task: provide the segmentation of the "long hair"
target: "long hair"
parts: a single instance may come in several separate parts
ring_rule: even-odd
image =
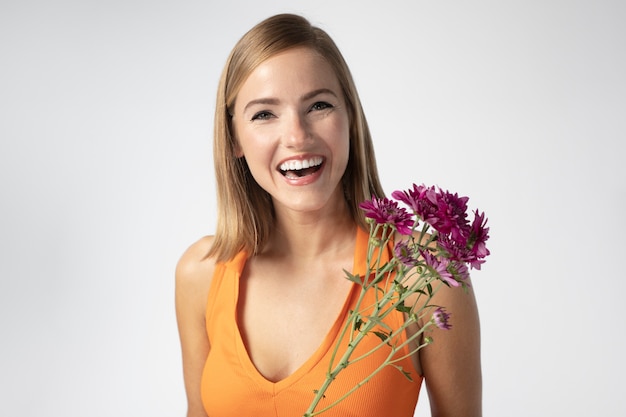
[[[358,206],[361,202],[374,196],[383,197],[384,193],[379,181],[371,136],[352,76],[344,59],[334,42],[326,32],[312,25],[303,17],[290,14],[279,14],[262,21],[245,34],[233,48],[224,67],[218,87],[214,126],[214,144],[213,151],[217,190],[218,219],[214,241],[208,256],[215,256],[218,261],[230,260],[237,252],[244,250],[251,254],[257,253],[264,245],[274,227],[274,212],[271,196],[256,183],[249,170],[245,158],[236,156],[236,147],[231,115],[237,94],[249,75],[263,62],[281,52],[298,47],[307,47],[317,52],[328,61],[340,83],[348,111],[350,139],[349,161],[342,179],[346,198],[352,217],[359,226],[365,227],[365,218]]]

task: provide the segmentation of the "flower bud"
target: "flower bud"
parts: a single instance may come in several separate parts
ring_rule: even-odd
[[[381,247],[382,245],[382,241],[379,239],[375,237],[370,237],[369,242],[370,245],[374,247]]]
[[[432,320],[435,325],[441,329],[448,330],[452,327],[449,323],[450,314],[445,311],[442,307],[438,307],[433,313]]]

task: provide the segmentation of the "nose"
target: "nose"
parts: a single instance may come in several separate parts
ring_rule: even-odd
[[[304,146],[311,138],[310,130],[306,119],[302,114],[294,113],[284,118],[283,142],[286,147],[291,148],[298,149]]]

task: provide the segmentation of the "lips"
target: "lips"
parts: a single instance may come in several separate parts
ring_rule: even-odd
[[[301,178],[312,174],[318,171],[324,162],[323,158],[319,156],[315,156],[304,159],[294,159],[285,161],[279,165],[279,171],[286,177],[290,179]]]

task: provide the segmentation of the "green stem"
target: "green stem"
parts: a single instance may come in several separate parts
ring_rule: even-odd
[[[317,392],[312,402],[303,417],[311,417],[319,414],[327,409],[327,408],[321,411],[315,412],[315,409],[322,398],[323,398],[326,391],[331,383],[344,368],[347,367],[350,362],[350,357],[358,345],[360,341],[371,328],[374,325],[369,321],[363,331],[359,331],[354,341],[350,342],[344,354],[335,368],[327,374],[325,381]]]
[[[389,355],[376,369],[333,403],[318,411],[315,410],[330,385],[342,370],[352,363],[357,362],[367,357],[402,333],[415,320],[416,314],[431,306],[427,305],[436,291],[429,290],[426,302],[415,313],[414,309],[423,295],[421,289],[429,285],[436,278],[426,271],[420,273],[418,278],[408,287],[397,295],[397,285],[403,285],[413,274],[402,273],[399,279],[394,278],[394,282],[389,282],[396,267],[390,261],[381,267],[382,253],[389,241],[388,228],[385,224],[382,231],[377,258],[373,270],[371,261],[374,254],[374,245],[369,244],[366,259],[366,273],[363,278],[361,292],[354,308],[349,315],[332,352],[327,376],[304,415],[304,417],[312,417],[327,411],[370,380],[379,372],[387,366],[392,365],[413,355],[428,343],[423,343],[399,358],[392,359],[398,351],[422,335],[426,328],[432,324],[431,320],[400,344],[391,346]],[[411,307],[410,316],[399,329],[390,329],[388,337],[368,352],[350,361],[350,359],[361,340],[367,335],[389,314],[403,304],[406,299],[413,294],[418,294],[418,301]],[[363,316],[366,310],[362,310],[361,306],[367,292],[374,287],[376,303],[367,307],[373,310],[370,316]],[[336,366],[332,368],[343,340],[351,328],[350,337],[346,350]],[[370,236],[377,236],[379,231],[379,225],[370,225]],[[424,238],[429,226],[425,225],[420,234],[420,243]],[[379,287],[386,274],[386,279],[383,286],[383,296],[379,297]],[[431,244],[435,237],[430,235],[427,245]],[[367,320],[357,326],[358,321]],[[368,279],[375,272],[373,279]]]
[[[408,327],[414,320],[409,319],[404,322],[402,326],[395,330],[391,332],[386,340],[382,340],[379,344],[372,348],[367,352],[358,357],[351,360],[351,363],[354,363],[366,358],[372,354],[377,350],[385,345],[387,345],[389,341],[394,339],[408,328]],[[423,326],[413,335],[403,342],[398,345],[393,345],[396,350],[406,345],[412,341],[417,337],[423,333],[426,328],[430,326],[430,323]],[[378,316],[381,318],[383,318],[391,312],[395,310],[395,306],[393,306]],[[426,304],[420,311],[429,307]]]
[[[392,348],[387,358],[373,371],[369,375],[359,382],[349,390],[343,395],[332,403],[327,406],[319,411],[303,415],[306,417],[312,417],[320,414],[328,410],[338,404],[355,391],[371,380],[373,377],[391,363],[391,358],[395,355],[396,351],[394,348]]]

